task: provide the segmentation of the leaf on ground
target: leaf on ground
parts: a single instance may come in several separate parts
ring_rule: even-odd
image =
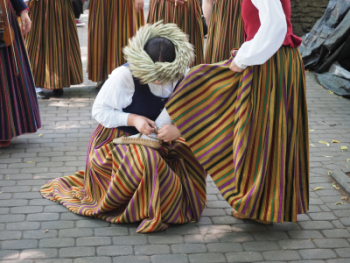
[[[315,147],[315,145],[314,144],[310,144],[310,146]]]
[[[336,205],[343,205],[343,202],[339,201],[334,204]]]
[[[350,158],[349,157],[346,161],[346,162],[350,162]]]
[[[9,178],[7,178],[5,179],[9,180]]]
[[[50,231],[47,229],[46,228],[45,233],[48,233]]]
[[[26,163],[31,164],[36,163],[33,161],[29,161]]]
[[[340,199],[343,200],[347,200],[349,198],[345,196],[344,196]]]
[[[324,141],[319,141],[319,143],[324,144],[328,146],[329,146],[329,143]]]
[[[340,142],[336,140],[332,140],[332,143],[340,143]]]
[[[328,92],[331,94],[333,94],[335,93],[329,90]]]
[[[328,175],[331,175],[332,173],[331,169],[328,173]]]
[[[348,149],[348,147],[346,146],[341,146],[342,153],[343,151],[347,151]]]
[[[310,129],[309,132],[314,132],[314,129]]]
[[[41,137],[44,135],[42,134],[37,135],[40,137]]]
[[[316,189],[315,187],[313,191],[321,190],[325,188],[323,187],[316,187]]]

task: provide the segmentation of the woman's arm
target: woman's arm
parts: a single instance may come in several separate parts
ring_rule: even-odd
[[[104,126],[108,128],[113,128],[121,126],[128,126],[128,119],[130,114],[122,111],[125,108],[130,105],[132,101],[132,97],[135,89],[133,79],[131,73],[129,69],[123,66],[121,66],[113,71],[101,89],[96,98],[92,110],[92,117],[98,122]]]
[[[244,43],[239,50],[231,65],[232,66],[236,66],[241,69],[244,69],[248,66],[259,65],[263,64],[275,54],[282,45],[287,32],[287,27],[286,18],[280,0],[252,0],[252,2],[259,11],[259,16],[261,25],[257,33],[253,39]]]
[[[207,25],[209,26],[209,24],[211,17],[213,7],[215,0],[203,0],[203,13],[206,20]]]
[[[18,16],[20,16],[23,11],[27,10],[27,11],[29,10],[27,6],[23,0],[10,0],[11,3]]]

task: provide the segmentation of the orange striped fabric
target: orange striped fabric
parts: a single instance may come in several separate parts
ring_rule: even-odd
[[[28,34],[26,38],[26,44],[30,61],[32,66],[34,80],[36,87],[43,87],[50,90],[59,89],[83,82],[82,63],[81,59],[79,42],[71,0],[48,0],[32,1],[33,6],[30,13],[30,17],[32,21],[32,29]]]
[[[208,64],[216,63],[220,61],[226,60],[231,57],[230,51],[235,48],[239,48],[244,42],[244,28],[243,21],[241,15],[241,0],[216,0],[211,17],[208,30],[208,36],[206,45],[205,56],[205,63]]]
[[[133,37],[140,26],[144,25],[144,17],[143,10],[137,13],[135,11],[133,0],[120,0],[116,1],[108,0],[91,0],[90,5],[90,9],[88,25],[88,78],[93,81],[97,82],[106,80],[111,72],[117,67],[126,63],[122,50],[128,43],[129,38]]]
[[[50,200],[58,202],[74,213],[87,216],[99,218],[112,223],[124,223],[141,222],[137,230],[138,233],[144,233],[160,231],[168,228],[169,224],[182,224],[199,220],[206,203],[206,173],[197,161],[183,139],[177,140],[171,144],[163,144],[160,150],[155,150],[144,146],[130,145],[114,145],[112,140],[117,137],[122,136],[124,133],[115,128],[111,129],[99,125],[92,134],[87,156],[86,169],[73,175],[52,180],[42,187],[41,192],[44,197]]]
[[[166,107],[169,114],[181,132],[197,159],[211,176],[214,182],[227,202],[237,211],[251,218],[280,223],[297,220],[297,214],[307,213],[309,205],[309,159],[308,114],[306,102],[306,88],[303,63],[297,48],[283,47],[263,65],[247,67],[242,74],[235,74],[228,69],[232,59],[211,65],[207,64],[197,66],[192,69],[169,100]]]
[[[196,58],[194,64],[190,66],[192,66],[204,63],[204,54],[203,56],[204,42],[203,29],[201,9],[199,0],[189,0],[184,4],[175,6],[175,2],[170,0],[151,0],[147,22],[152,23],[162,20],[166,23],[173,23],[177,24],[179,28],[189,36],[189,42],[194,45]]]

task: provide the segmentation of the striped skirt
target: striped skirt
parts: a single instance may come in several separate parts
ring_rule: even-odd
[[[7,1],[9,13],[10,22],[14,30],[15,38],[13,45],[5,48],[0,48],[0,134],[0,141],[7,141],[22,134],[35,132],[41,127],[41,123],[37,98],[30,65],[28,59],[20,28],[19,28],[16,15],[9,1]],[[18,69],[18,76],[16,76],[16,64]]]
[[[244,42],[244,38],[245,38],[243,21],[241,15],[241,0],[216,0],[211,17],[209,24],[207,41],[205,53],[205,64],[210,64],[229,59],[231,56],[230,51],[234,48],[239,48]]]
[[[32,67],[35,84],[36,86],[51,90],[59,89],[83,82],[82,63],[81,59],[79,42],[71,0],[40,0],[34,2],[33,6],[30,13],[30,17],[32,21],[32,29],[26,37],[26,42],[28,53]]]
[[[308,212],[309,200],[309,161],[308,114],[306,102],[306,88],[303,63],[297,48],[283,47],[268,61],[260,66],[248,67],[242,74],[234,74],[228,69],[232,59],[212,65],[201,65],[193,68],[165,106],[168,112],[179,129],[196,157],[210,175],[226,201],[237,211],[251,218],[274,222],[297,221],[297,214]]]
[[[204,44],[202,17],[200,2],[199,0],[189,0],[184,4],[175,6],[175,2],[168,0],[151,0],[147,22],[150,23],[154,23],[158,21],[162,20],[166,23],[173,23],[177,24],[179,28],[189,36],[189,42],[194,45],[196,57],[194,64],[190,66],[192,66],[204,63],[204,58],[203,54]]]
[[[170,145],[164,143],[161,149],[157,151],[147,147],[132,145],[114,145],[112,140],[117,137],[122,136],[124,133],[116,129],[109,129],[99,125],[93,133],[91,138],[86,161],[86,169],[73,175],[52,180],[42,187],[41,192],[44,197],[50,200],[58,202],[75,214],[99,218],[112,223],[129,223],[141,221],[136,232],[145,233],[165,230],[169,224],[182,224],[199,220],[206,203],[206,174],[204,170],[196,160],[191,151],[183,140],[178,140]]]
[[[126,63],[122,50],[128,43],[128,39],[134,36],[140,26],[144,25],[144,17],[143,10],[137,13],[135,11],[133,0],[119,0],[115,1],[109,0],[91,0],[88,27],[88,78],[93,81],[97,82],[106,80],[111,72],[116,68]]]

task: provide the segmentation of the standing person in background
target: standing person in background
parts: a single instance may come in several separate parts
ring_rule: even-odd
[[[81,27],[85,26],[85,24],[84,22],[80,20],[80,15],[83,14],[83,6],[85,1],[86,3],[86,0],[72,0],[74,16],[75,16],[76,25],[77,27]]]
[[[205,53],[205,63],[208,64],[216,63],[220,61],[227,60],[230,56],[230,51],[234,48],[240,48],[244,41],[244,27],[241,14],[241,0],[204,0],[203,7],[204,15],[208,24],[208,35]]]
[[[31,8],[30,16],[33,22],[33,30],[27,35],[26,42],[28,53],[32,67],[35,83],[37,87],[38,98],[47,99],[48,97],[41,88],[52,90],[55,97],[63,95],[63,87],[70,87],[71,85],[83,83],[82,63],[81,59],[79,42],[73,9],[71,0],[31,0],[29,4]]]
[[[232,215],[241,219],[252,219],[265,224],[289,222],[297,222],[297,215],[306,213],[309,208],[309,158],[308,113],[306,101],[306,88],[304,66],[298,49],[302,40],[293,34],[291,19],[291,9],[290,0],[242,0],[242,15],[246,37],[246,41],[239,50],[233,50],[231,59],[215,64],[201,65],[193,68],[166,104],[167,111],[198,160],[210,175],[223,196],[233,209]]]
[[[190,66],[201,64],[204,62],[203,52],[204,46],[204,41],[202,15],[200,1],[198,0],[151,0],[147,22],[150,23],[154,23],[161,20],[165,23],[173,23],[177,24],[179,28],[189,36],[189,40],[192,45],[194,45],[196,58],[194,63]]]
[[[124,64],[125,60],[121,49],[126,46],[128,42],[128,39],[135,35],[139,27],[144,24],[144,16],[143,14],[144,0],[91,0],[88,27],[88,78],[97,83],[96,88],[100,89],[110,73],[116,68]]]
[[[35,87],[25,46],[23,41],[22,34],[27,34],[31,29],[31,21],[28,15],[28,9],[23,0],[0,0],[0,28],[0,99],[0,148],[9,146],[13,138],[26,133],[34,133],[41,127],[41,123],[37,98],[36,97]],[[22,27],[23,33],[19,27],[16,14],[21,18]],[[12,31],[4,30],[12,28]],[[5,39],[10,40],[10,42],[5,41]]]

